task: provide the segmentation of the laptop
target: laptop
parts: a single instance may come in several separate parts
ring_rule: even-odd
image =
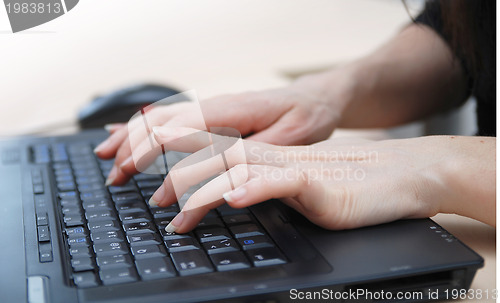
[[[352,230],[330,231],[317,227],[299,214],[278,201],[269,201],[244,209],[233,209],[226,205],[211,211],[193,231],[187,234],[166,233],[164,228],[179,210],[178,205],[162,208],[151,208],[146,202],[163,179],[164,175],[138,174],[127,185],[116,187],[104,187],[104,178],[113,162],[97,159],[92,152],[94,147],[108,136],[103,130],[89,130],[74,135],[54,137],[23,137],[0,141],[0,234],[3,245],[0,254],[2,269],[0,292],[3,302],[222,302],[286,302],[329,299],[341,302],[413,302],[447,298],[452,290],[469,288],[477,270],[483,266],[482,258],[431,219],[404,220]]]

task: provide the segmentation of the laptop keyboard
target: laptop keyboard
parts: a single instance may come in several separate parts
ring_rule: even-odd
[[[58,143],[51,145],[38,145],[31,148],[32,160],[36,163],[49,163],[53,169],[59,206],[61,210],[67,251],[71,265],[73,282],[78,287],[84,288],[133,282],[141,280],[150,280],[202,274],[217,271],[230,271],[265,266],[284,264],[287,260],[252,214],[248,209],[233,209],[226,204],[210,212],[192,232],[185,234],[167,233],[164,229],[179,211],[179,205],[175,204],[164,208],[150,207],[147,201],[163,181],[163,175],[139,174],[123,186],[104,186],[104,179],[111,169],[113,161],[99,159],[93,154],[93,145],[84,143],[68,144]],[[48,227],[41,224],[38,228],[39,247],[45,245],[49,239],[44,238],[48,233]],[[35,192],[43,190],[34,181],[33,187]]]

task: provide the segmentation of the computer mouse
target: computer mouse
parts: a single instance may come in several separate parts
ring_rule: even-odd
[[[88,105],[81,110],[78,115],[79,124],[82,129],[93,128],[100,128],[107,124],[112,123],[126,122],[137,112],[146,106],[165,98],[179,93],[179,91],[173,88],[154,84],[141,84],[124,88],[96,98]]]

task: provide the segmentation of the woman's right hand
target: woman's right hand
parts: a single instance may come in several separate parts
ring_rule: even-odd
[[[202,101],[198,104],[191,102],[182,102],[164,106],[155,107],[145,113],[150,129],[154,126],[174,127],[178,126],[202,129],[209,127],[229,127],[238,130],[240,134],[248,139],[279,145],[298,145],[314,143],[328,138],[340,120],[340,110],[319,95],[300,83],[291,85],[283,88],[220,96]],[[134,174],[138,172],[132,157],[132,151],[137,148],[136,143],[148,141],[141,115],[126,124],[110,126],[111,135],[94,150],[100,158],[107,159],[115,158],[115,162],[107,180],[107,185],[118,185],[123,184]],[[201,105],[202,116],[199,114]]]

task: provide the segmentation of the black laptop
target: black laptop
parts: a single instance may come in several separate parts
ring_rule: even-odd
[[[226,205],[210,212],[195,230],[187,234],[166,233],[164,228],[179,210],[178,205],[162,208],[151,208],[146,202],[163,179],[164,175],[138,174],[128,184],[118,187],[104,187],[104,176],[109,172],[112,162],[96,159],[92,149],[108,135],[103,131],[86,131],[75,135],[49,138],[27,137],[0,141],[0,238],[3,244],[0,253],[1,266],[0,301],[5,302],[194,302],[208,301],[249,302],[291,302],[305,300],[333,300],[337,302],[406,302],[442,299],[452,290],[469,288],[477,269],[484,265],[481,257],[430,219],[404,220],[382,225],[343,231],[327,231],[314,225],[278,201],[269,201],[244,209],[232,209]]]

